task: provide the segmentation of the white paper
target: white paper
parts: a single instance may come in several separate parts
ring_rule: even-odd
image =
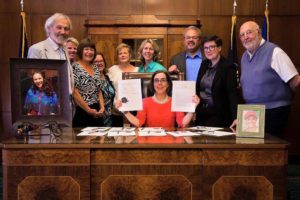
[[[184,131],[173,131],[171,132],[166,132],[169,134],[175,137],[181,137],[196,136],[200,136],[201,134],[200,132],[196,132]]]
[[[101,132],[95,131],[83,131],[78,134],[76,135],[79,136],[103,136],[107,134],[107,132],[105,131],[103,132],[102,130]]]
[[[163,130],[159,131],[139,131],[139,136],[166,136],[167,135],[165,131]]]
[[[236,134],[232,132],[218,131],[203,131],[202,134],[205,135],[213,136],[218,137],[225,136],[234,135]]]
[[[186,129],[192,130],[205,131],[214,131],[224,129],[221,127],[214,127],[200,126],[196,126],[194,127],[190,127]]]
[[[110,129],[109,127],[87,127],[80,130],[83,131],[96,131],[101,132],[106,131]]]
[[[173,81],[172,98],[172,105],[171,110],[174,112],[195,112],[196,104],[192,102],[193,95],[195,95],[195,81]]]
[[[139,79],[131,79],[129,80],[119,80],[118,83],[118,92],[119,100],[123,101],[122,102],[122,106],[118,109],[121,111],[131,111],[142,110],[143,108],[142,103],[142,99],[141,80]]]

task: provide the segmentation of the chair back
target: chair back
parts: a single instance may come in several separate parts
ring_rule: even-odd
[[[132,72],[123,72],[122,77],[123,80],[132,79],[141,79],[141,83],[142,93],[143,98],[148,97],[153,95],[153,93],[154,92],[150,91],[149,87],[153,73]],[[180,72],[175,74],[170,74],[171,79],[174,80],[184,80],[184,73]]]

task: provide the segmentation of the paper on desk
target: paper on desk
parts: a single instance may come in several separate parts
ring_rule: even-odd
[[[173,131],[171,132],[166,132],[169,134],[175,137],[181,137],[196,136],[200,136],[201,134],[201,132],[197,132],[183,131]]]
[[[219,131],[203,131],[202,134],[205,135],[213,136],[218,137],[225,136],[233,135],[237,134],[233,132]]]
[[[171,110],[174,112],[195,112],[195,107],[196,107],[195,103],[192,102],[193,96],[194,94],[195,96],[195,81],[173,81],[172,94],[172,103]]]
[[[166,132],[163,130],[159,131],[139,131],[139,136],[166,136]]]
[[[153,132],[159,131],[163,131],[165,130],[161,128],[163,127],[143,127],[138,129],[140,130],[138,131],[147,131],[145,132],[151,131],[155,131]]]
[[[141,80],[139,79],[132,79],[128,80],[119,80],[118,83],[118,94],[119,98],[122,102],[122,106],[118,109],[121,111],[131,111],[142,110],[143,108],[142,103],[142,99]]]
[[[83,131],[100,131],[98,132],[106,131],[110,129],[109,127],[87,127],[80,130]]]
[[[206,131],[214,131],[219,130],[224,128],[218,127],[214,127],[200,126],[196,126],[194,127],[190,127],[186,129],[191,130]]]
[[[79,136],[103,136],[107,134],[107,132],[105,131],[97,132],[99,131],[83,131],[78,134],[76,135]]]
[[[109,131],[107,135],[108,137],[119,136],[134,136],[136,135],[135,131]]]

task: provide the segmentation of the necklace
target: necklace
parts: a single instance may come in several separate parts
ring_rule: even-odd
[[[168,95],[166,95],[164,99],[161,100],[157,98],[155,94],[152,96],[152,97],[155,102],[161,104],[163,104],[167,102],[168,100]]]

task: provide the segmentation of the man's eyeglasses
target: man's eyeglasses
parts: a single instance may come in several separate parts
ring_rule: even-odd
[[[168,81],[164,78],[160,79],[156,78],[154,79],[154,83],[164,83]]]
[[[184,38],[187,40],[193,39],[194,40],[199,39],[199,36],[185,36]]]
[[[247,30],[246,32],[240,33],[239,37],[242,38],[246,37],[246,36],[250,35],[255,31],[259,29],[254,29],[256,30]]]
[[[210,45],[212,46],[208,46],[204,47],[204,51],[211,51],[216,50],[214,49],[218,46],[214,45]]]

